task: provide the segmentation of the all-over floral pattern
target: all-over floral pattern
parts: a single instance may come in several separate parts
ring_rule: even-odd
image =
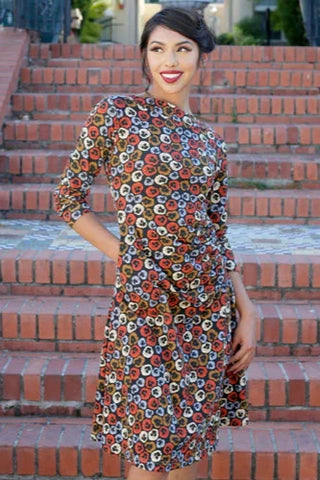
[[[71,155],[56,192],[56,210],[71,226],[83,214],[91,210],[86,199],[93,181],[103,165],[116,208],[120,232],[120,253],[117,266],[115,292],[109,312],[101,355],[99,379],[94,412],[92,437],[100,442],[108,453],[120,454],[128,461],[145,470],[163,472],[188,466],[206,456],[217,447],[219,425],[241,426],[247,424],[246,372],[230,375],[226,370],[231,352],[232,335],[237,323],[234,292],[228,271],[236,269],[235,259],[226,236],[227,164],[225,142],[208,126],[169,102],[151,97],[114,95],[103,99],[92,111],[79,137],[76,148]]]

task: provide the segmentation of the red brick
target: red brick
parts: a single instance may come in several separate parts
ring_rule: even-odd
[[[264,373],[262,368],[259,362],[254,362],[249,366],[248,373],[249,381],[250,385],[249,394],[249,398],[250,404],[254,407],[264,406],[266,401],[266,383],[264,377]]]
[[[252,478],[252,455],[251,453],[252,449],[250,436],[250,432],[246,429],[241,429],[241,431],[237,429],[232,429],[230,432],[232,436],[233,444],[233,480],[240,480]]]
[[[96,388],[97,390],[98,368],[98,362],[95,360],[89,360],[87,364],[84,379],[85,387],[84,394],[85,396],[84,401],[87,402],[93,402],[95,398]]]
[[[219,449],[213,453],[212,458],[212,467],[211,471],[213,480],[217,479],[222,480],[228,480],[233,477],[231,477],[231,458],[229,437],[225,431],[225,435],[221,435],[219,442]],[[211,477],[209,471],[209,479]]]
[[[310,283],[310,264],[308,263],[297,263],[295,266],[295,286],[298,287],[309,287]]]
[[[298,478],[306,480],[314,480],[317,476],[318,472],[317,471],[317,460],[318,454],[314,440],[311,432],[294,430],[293,432],[300,452],[299,458],[300,457]]]
[[[278,271],[278,286],[281,287],[292,287],[293,283],[293,274],[291,261],[291,257],[288,255],[282,255],[281,262],[282,263],[279,263],[277,267]]]
[[[85,433],[81,447],[80,464],[80,471],[84,477],[90,477],[97,476],[101,474],[100,469],[100,449],[99,445],[95,444],[90,438],[90,433],[88,428]]]
[[[78,359],[70,359],[64,371],[64,401],[82,401],[82,376],[84,375],[85,359],[76,358]]]
[[[41,372],[45,364],[45,359],[37,358],[31,358],[28,363],[23,376],[24,388],[24,399],[31,401],[41,401]]]
[[[36,455],[35,448],[36,442],[41,430],[37,424],[33,425],[25,424],[22,434],[18,441],[16,449],[17,473],[19,475],[34,475],[36,472],[35,467],[35,463]]]
[[[14,445],[18,438],[22,429],[21,423],[17,424],[17,425],[13,424],[3,425],[3,427],[0,431],[0,453],[1,457],[0,468],[0,475],[9,475],[14,473],[13,445]]]
[[[80,251],[76,251],[72,252],[70,258],[69,262],[70,274],[70,283],[73,284],[84,284],[85,282],[85,265],[86,255],[82,250]]]
[[[256,451],[256,459],[255,472],[256,478],[263,480],[274,480],[275,476],[275,463],[273,443],[269,431],[266,429],[264,430],[253,431],[253,434]]]
[[[47,367],[45,372],[44,383],[44,401],[61,401],[61,393],[62,389],[61,386],[62,372],[65,365],[65,360],[61,359],[50,359]]]
[[[36,253],[36,251],[34,250],[25,250],[24,252],[23,250],[18,260],[18,274],[19,282],[26,283],[31,283],[34,281],[33,276],[33,260]]]
[[[78,472],[78,445],[79,439],[82,435],[82,427],[77,425],[70,425],[66,425],[59,443],[58,453],[59,463],[59,474],[62,476],[77,476]]]
[[[306,385],[303,372],[301,368],[298,363],[287,362],[283,364],[286,372],[290,379],[288,390],[288,405],[305,405],[306,399]]]
[[[274,429],[275,440],[278,452],[277,473],[277,478],[284,480],[290,480],[295,478],[296,472],[296,449],[292,435],[288,432],[282,429],[278,430]]]
[[[67,268],[68,258],[70,257],[71,253],[70,251],[61,251],[57,250],[53,255],[52,260],[52,278],[53,284],[66,284],[68,280],[67,277]]]
[[[2,314],[2,334],[3,338],[17,338],[18,336],[18,325],[17,316],[15,313],[11,312],[5,312],[5,310]]]
[[[275,265],[274,258],[270,255],[264,255],[263,260],[260,267],[260,286],[263,287],[273,287],[275,284]],[[264,213],[265,216],[268,213]]]
[[[50,268],[51,262],[52,252],[48,250],[44,250],[39,252],[35,259],[35,280],[37,283],[41,283],[50,284],[52,281]]]
[[[286,380],[283,372],[280,365],[274,362],[264,362],[264,368],[268,377],[268,386],[267,390],[268,394],[268,405],[273,407],[278,406],[286,406],[287,399],[286,398]]]

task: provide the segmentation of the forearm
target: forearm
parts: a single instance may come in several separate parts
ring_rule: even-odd
[[[229,273],[231,278],[235,293],[236,297],[236,305],[241,317],[242,315],[255,311],[255,308],[249,297],[242,280],[240,273],[236,271],[230,271]]]
[[[105,254],[110,258],[116,262],[117,262],[119,251],[119,239],[112,234],[112,233],[108,231],[93,212],[90,212],[83,215],[74,223],[73,228],[80,235],[86,240]]]

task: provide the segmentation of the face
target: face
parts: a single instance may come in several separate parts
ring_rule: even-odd
[[[152,80],[152,93],[159,96],[171,98],[177,97],[189,93],[193,77],[197,72],[200,52],[197,43],[179,33],[162,26],[157,26],[150,35],[147,47],[146,58],[147,64]]]

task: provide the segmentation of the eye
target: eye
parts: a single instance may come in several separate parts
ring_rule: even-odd
[[[180,51],[184,50],[188,52],[191,52],[191,49],[185,46],[180,46],[182,47],[179,47],[178,51]]]

